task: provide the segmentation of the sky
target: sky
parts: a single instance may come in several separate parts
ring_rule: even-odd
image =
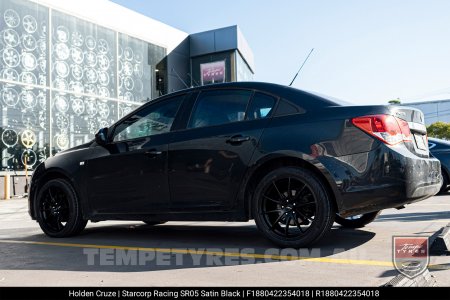
[[[194,33],[232,25],[238,25],[248,42],[255,56],[255,80],[288,85],[311,49],[315,49],[293,85],[297,88],[332,96],[357,104],[386,104],[388,100],[400,98],[402,103],[450,97],[450,0],[313,0],[232,0],[224,1],[192,0],[188,1],[178,0],[114,0],[114,2],[188,33]]]

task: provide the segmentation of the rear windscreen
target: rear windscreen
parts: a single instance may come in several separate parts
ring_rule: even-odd
[[[326,100],[330,103],[330,106],[347,106],[356,105],[352,103],[341,99],[323,94],[315,92],[307,91],[309,93],[318,97],[322,98]]]

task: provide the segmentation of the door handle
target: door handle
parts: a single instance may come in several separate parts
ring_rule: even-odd
[[[225,141],[228,143],[233,144],[237,144],[245,142],[250,140],[250,138],[249,136],[235,135]]]
[[[150,157],[154,157],[162,154],[162,151],[158,151],[154,149],[150,150],[147,151],[143,153],[145,154],[145,155]]]

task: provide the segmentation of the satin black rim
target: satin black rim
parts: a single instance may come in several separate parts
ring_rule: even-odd
[[[265,222],[269,229],[279,236],[288,239],[294,239],[304,235],[315,221],[315,217],[317,208],[317,200],[310,187],[304,182],[296,178],[290,177],[276,179],[270,182],[263,191],[262,196],[263,199],[261,213]]]
[[[40,207],[41,217],[42,215],[43,224],[49,231],[54,232],[59,232],[63,230],[67,224],[69,217],[69,203],[67,195],[65,191],[61,188],[52,186],[54,187],[48,187],[42,194],[42,199]]]

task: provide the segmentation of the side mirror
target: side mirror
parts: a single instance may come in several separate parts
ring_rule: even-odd
[[[107,144],[108,144],[108,128],[101,128],[97,133],[95,136],[95,142],[100,145],[103,146]]]

